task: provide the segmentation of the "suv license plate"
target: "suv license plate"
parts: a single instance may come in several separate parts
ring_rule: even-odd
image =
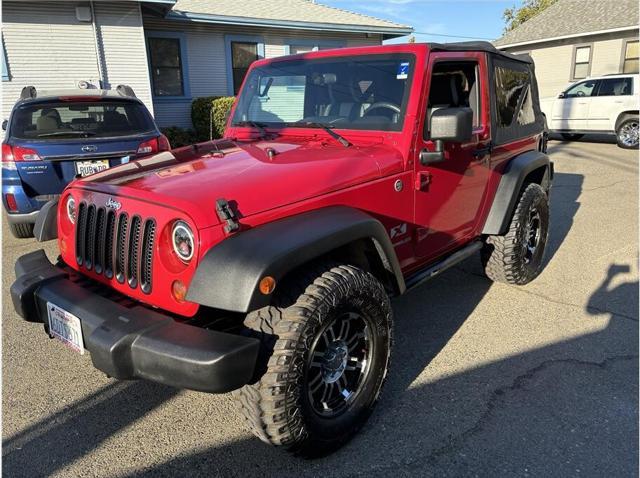
[[[47,301],[47,305],[49,324],[49,333],[60,340],[66,345],[80,354],[84,354],[84,346],[80,319],[72,314],[59,307]]]
[[[75,163],[76,173],[81,175],[83,177],[105,170],[109,168],[109,160],[90,160],[88,161],[79,161]]]

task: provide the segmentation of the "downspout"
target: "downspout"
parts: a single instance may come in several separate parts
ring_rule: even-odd
[[[98,73],[99,76],[100,88],[106,88],[107,79],[105,78],[103,68],[103,54],[101,46],[100,41],[96,19],[95,11],[93,1],[89,2],[92,20],[91,20],[94,37],[94,47],[96,56]]]

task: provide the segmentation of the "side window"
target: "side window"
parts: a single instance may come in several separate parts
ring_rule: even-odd
[[[531,85],[530,74],[528,70],[517,70],[498,66],[495,70],[495,79],[497,111],[496,112],[498,126],[504,128],[509,127],[515,124],[524,125],[530,124],[535,122],[535,113],[533,107],[533,100],[531,90]]]
[[[473,61],[458,62],[439,62],[434,65],[430,85],[427,112],[427,118],[429,122],[433,112],[441,108],[454,107],[470,107],[473,112],[473,129],[481,128],[480,76],[477,62]]]
[[[568,98],[581,97],[589,97],[593,95],[596,90],[596,86],[598,82],[594,80],[590,80],[577,83],[565,91],[564,97]]]
[[[624,96],[632,94],[632,79],[629,77],[625,78],[616,78],[604,79],[600,81],[600,86],[597,93],[597,96]]]

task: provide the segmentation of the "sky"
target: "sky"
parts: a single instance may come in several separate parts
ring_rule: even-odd
[[[319,3],[348,10],[414,27],[417,42],[443,42],[477,40],[495,40],[502,35],[504,24],[502,14],[505,9],[520,5],[523,0],[316,0]],[[389,42],[406,42],[408,37],[404,37]]]

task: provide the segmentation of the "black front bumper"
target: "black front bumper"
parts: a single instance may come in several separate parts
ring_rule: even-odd
[[[127,307],[106,298],[71,280],[63,268],[51,264],[42,249],[20,257],[15,266],[17,280],[11,286],[12,300],[17,313],[27,321],[48,324],[47,302],[52,303],[80,318],[85,348],[90,352],[93,365],[110,376],[120,379],[145,379],[172,386],[207,392],[222,393],[239,388],[248,382],[253,374],[259,347],[257,339],[206,329],[178,322],[173,318],[142,306]]]

